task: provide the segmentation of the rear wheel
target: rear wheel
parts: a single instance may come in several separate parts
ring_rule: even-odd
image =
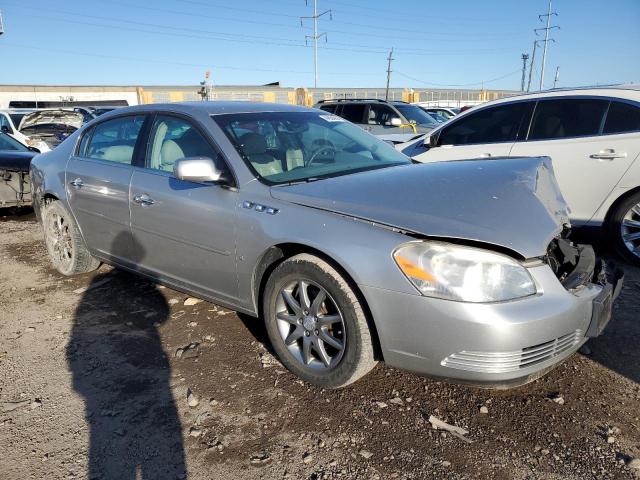
[[[613,212],[608,223],[608,229],[609,237],[619,255],[631,263],[636,265],[640,265],[640,192],[637,192],[620,203]]]
[[[362,307],[353,291],[340,273],[322,259],[308,254],[301,254],[286,260],[275,269],[268,281],[265,289],[263,309],[267,331],[274,349],[284,366],[306,381],[324,388],[339,388],[354,382],[370,371],[376,364],[371,334]]]
[[[93,271],[99,267],[100,262],[91,255],[86,247],[73,218],[60,201],[52,201],[43,208],[42,219],[44,230],[45,243],[50,257],[55,268],[62,274],[68,276]]]

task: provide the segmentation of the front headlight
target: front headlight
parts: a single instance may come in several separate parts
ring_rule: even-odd
[[[505,301],[536,294],[536,288],[532,278],[526,268],[511,258],[507,256],[481,249],[445,243],[424,241],[408,243],[400,247],[394,252],[393,257],[400,268],[422,295],[444,299],[476,303]]]

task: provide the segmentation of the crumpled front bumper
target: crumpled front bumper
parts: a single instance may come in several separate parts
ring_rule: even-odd
[[[511,301],[486,304],[468,303],[431,298],[360,285],[372,313],[377,329],[385,361],[389,365],[430,376],[439,377],[458,382],[496,388],[513,386],[534,380],[575,352],[589,337],[601,333],[611,317],[611,304],[621,289],[622,274],[599,260],[595,270],[589,281],[570,291],[565,288],[547,264],[540,264],[528,268],[539,290],[536,295]]]

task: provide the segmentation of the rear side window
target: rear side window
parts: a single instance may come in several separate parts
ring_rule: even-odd
[[[93,134],[86,149],[85,157],[109,161],[124,164],[131,164],[132,162],[135,145],[145,118],[143,115],[120,117],[106,121],[95,126]]]
[[[346,104],[342,105],[342,110],[339,115],[351,122],[360,124],[363,123],[363,120],[366,107],[366,104],[362,103],[354,103],[350,104]]]
[[[610,134],[632,132],[640,131],[640,108],[629,104],[613,101],[610,105],[605,122],[603,133],[606,134]]]
[[[331,113],[335,113],[335,112],[337,105],[335,104],[329,104],[325,105],[321,105],[319,108],[324,111],[330,112]]]
[[[601,123],[608,104],[607,100],[587,99],[563,99],[559,100],[549,100],[539,101],[537,105],[528,139],[533,140],[556,139],[585,136],[594,136],[599,134]]]
[[[482,109],[466,116],[443,129],[438,141],[440,145],[461,145],[506,142],[512,142],[516,140],[521,123],[528,121],[533,106],[532,102],[519,102]]]

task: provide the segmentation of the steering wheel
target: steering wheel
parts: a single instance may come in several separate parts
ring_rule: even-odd
[[[335,157],[337,153],[337,151],[333,145],[324,145],[319,148],[314,152],[313,153],[309,159],[306,164],[307,167],[311,165],[316,158],[318,158],[319,154],[324,151],[326,151],[333,152],[331,157]]]

